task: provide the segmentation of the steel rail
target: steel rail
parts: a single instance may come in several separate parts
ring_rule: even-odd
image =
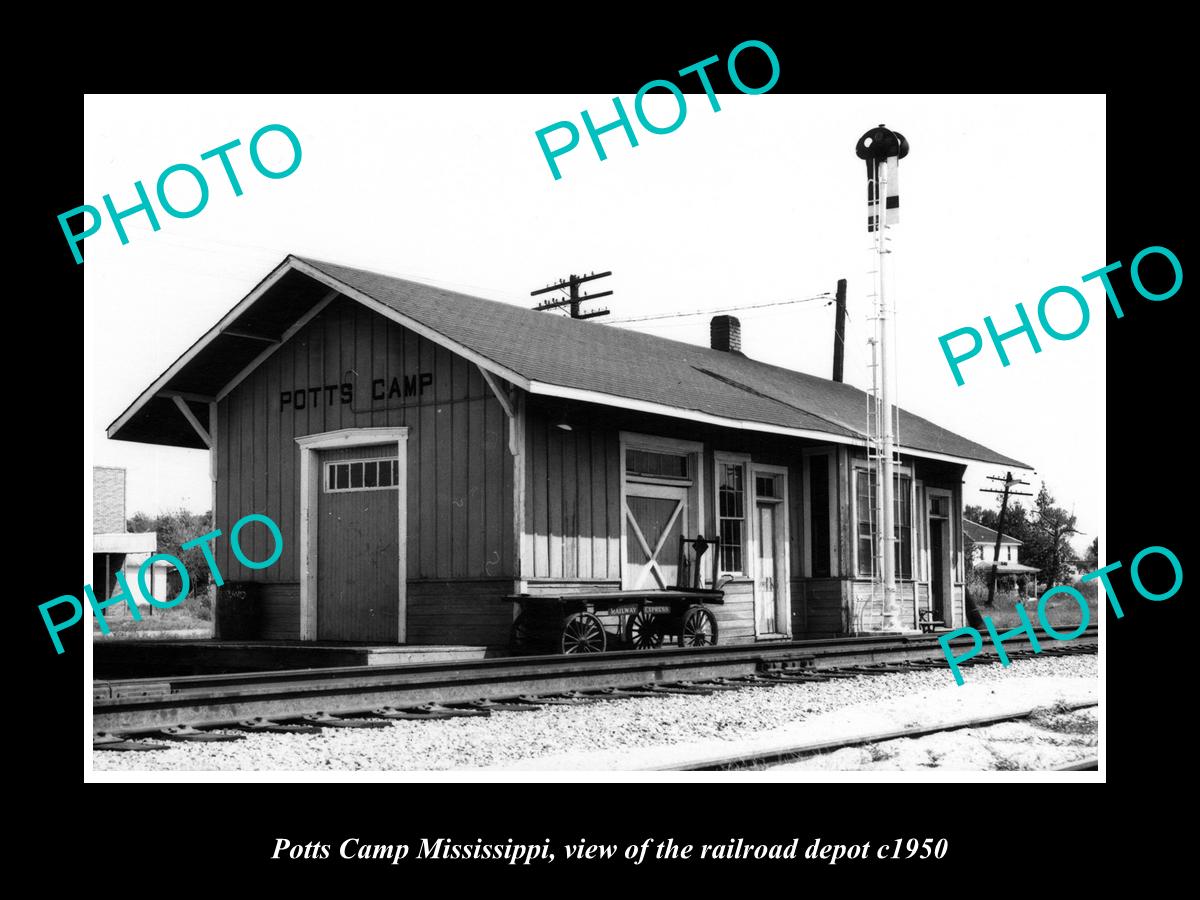
[[[643,650],[561,656],[516,657],[394,666],[365,666],[100,681],[93,682],[93,731],[125,735],[153,733],[170,726],[221,727],[256,718],[287,719],[316,714],[361,715],[382,708],[403,709],[428,704],[451,704],[613,688],[631,688],[752,675],[771,668],[784,672],[817,672],[831,666],[865,666],[908,661],[946,666],[935,635],[905,635]],[[1084,649],[1096,635],[1094,630],[1053,650]],[[1009,641],[1009,653],[1028,652],[1026,638]],[[965,665],[982,664],[997,658],[981,654]]]
[[[1049,771],[1098,771],[1098,758],[1094,757],[1070,764],[1055,767]]]
[[[931,725],[905,728],[867,734],[850,738],[829,740],[691,760],[658,766],[646,767],[647,771],[717,771],[746,768],[756,764],[789,762],[803,756],[834,752],[841,749],[876,744],[899,739],[910,739],[964,729],[983,727],[1003,722],[1023,719],[1046,710],[1069,712],[1097,706],[1099,701],[1090,700],[1064,704],[1056,707],[1036,707],[1014,713],[979,716]],[[1080,764],[1073,764],[1062,769],[1076,769]]]

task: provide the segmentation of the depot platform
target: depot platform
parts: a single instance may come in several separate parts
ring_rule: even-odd
[[[421,646],[403,645],[368,645],[333,642],[289,641],[236,641],[209,639],[187,640],[136,640],[95,637],[93,645],[93,679],[102,679],[172,675],[192,675],[355,666],[388,666],[481,659],[498,653],[483,646],[440,645]]]

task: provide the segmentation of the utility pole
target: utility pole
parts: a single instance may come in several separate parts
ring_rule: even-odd
[[[998,493],[1003,493],[997,531],[997,535],[994,551],[994,557],[989,578],[988,596],[986,604],[989,608],[993,606],[1002,534],[1005,524],[1009,496],[1033,496],[1027,492],[1015,492],[1010,489],[1015,485],[1028,485],[1028,482],[1015,480],[1009,470],[1003,479],[997,476],[987,476],[989,480],[1005,482],[1003,491],[983,488],[981,492]]]
[[[533,309],[540,311],[568,306],[571,319],[587,319],[607,315],[611,312],[606,308],[581,314],[580,304],[585,301],[611,295],[613,290],[583,295],[579,294],[579,286],[583,283],[612,275],[611,271],[582,276],[577,276],[573,274],[557,283],[531,292],[530,297],[556,290],[568,290],[567,296],[543,301]]]
[[[844,346],[844,341],[846,310],[846,295],[847,283],[846,279],[839,279],[837,283],[836,300],[835,328],[832,377],[835,382],[843,382]]]
[[[885,296],[886,280],[885,264],[890,251],[886,238],[888,227],[898,221],[898,162],[909,153],[909,145],[904,137],[881,124],[863,135],[856,144],[856,156],[866,161],[868,182],[868,231],[874,233],[879,283],[876,306],[876,320],[878,339],[880,393],[878,411],[881,434],[879,453],[880,467],[879,484],[882,519],[880,541],[883,557],[883,630],[888,633],[900,630],[896,618],[895,490],[894,477],[895,453],[895,425],[892,405],[889,336],[891,311]]]

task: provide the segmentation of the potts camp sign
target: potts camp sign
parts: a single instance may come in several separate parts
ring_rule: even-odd
[[[433,372],[420,372],[415,374],[378,377],[369,379],[348,372],[349,379],[335,384],[323,384],[312,386],[297,386],[292,389],[279,391],[279,411],[289,408],[300,410],[324,405],[349,404],[354,412],[369,410],[373,408],[391,408],[419,400],[433,383]]]

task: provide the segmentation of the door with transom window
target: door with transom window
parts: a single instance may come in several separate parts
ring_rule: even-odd
[[[394,443],[333,449],[320,453],[321,479],[317,503],[317,557],[316,638],[320,640],[386,644],[396,642],[399,624],[398,531],[398,502],[402,463]]]
[[[755,556],[755,588],[754,595],[756,636],[786,636],[790,630],[789,576],[787,563],[789,551],[786,517],[786,468],[755,465],[753,469],[755,492],[754,538]]]

